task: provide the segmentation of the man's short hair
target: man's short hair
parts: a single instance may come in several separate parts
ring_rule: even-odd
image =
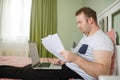
[[[92,9],[88,7],[84,7],[82,8],[77,11],[76,10],[75,16],[79,15],[79,14],[83,13],[88,17],[92,17],[97,24],[97,20],[96,11],[95,11]]]

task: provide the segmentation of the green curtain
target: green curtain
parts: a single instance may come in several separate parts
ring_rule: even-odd
[[[32,4],[31,17],[30,32],[30,41],[34,41],[37,42],[38,46],[38,50],[40,58],[41,57],[55,57],[45,49],[41,43],[41,39],[44,37],[48,36],[49,34],[53,34],[57,32],[57,0],[32,0]]]

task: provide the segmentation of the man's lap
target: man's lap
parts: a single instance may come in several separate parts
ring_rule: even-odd
[[[65,80],[66,78],[66,80],[70,78],[80,78],[80,76],[76,73],[64,65],[63,65],[61,70],[47,70],[43,69],[35,70],[30,66],[32,65],[28,65],[23,67],[22,68],[10,66],[1,66],[0,69],[0,73],[3,75],[0,75],[0,77],[8,77],[9,78],[10,77],[19,79],[18,78],[26,79],[24,80],[28,80],[32,79],[30,80],[35,79],[33,80],[44,79],[45,80],[45,78],[46,78],[50,79],[48,80],[53,79],[51,80],[56,79],[57,80],[59,77],[59,80],[64,79]],[[7,76],[6,74],[7,72]]]

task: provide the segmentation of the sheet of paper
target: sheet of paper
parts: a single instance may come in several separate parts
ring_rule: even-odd
[[[65,50],[63,45],[57,33],[56,34],[50,35],[46,36],[48,37],[42,38],[42,43],[47,50],[60,59],[64,61],[65,61],[65,60],[61,54],[59,53],[64,50]]]

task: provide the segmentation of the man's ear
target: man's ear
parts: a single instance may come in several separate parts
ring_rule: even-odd
[[[92,24],[94,20],[92,19],[94,18],[90,17],[88,19],[88,23],[91,24]]]

